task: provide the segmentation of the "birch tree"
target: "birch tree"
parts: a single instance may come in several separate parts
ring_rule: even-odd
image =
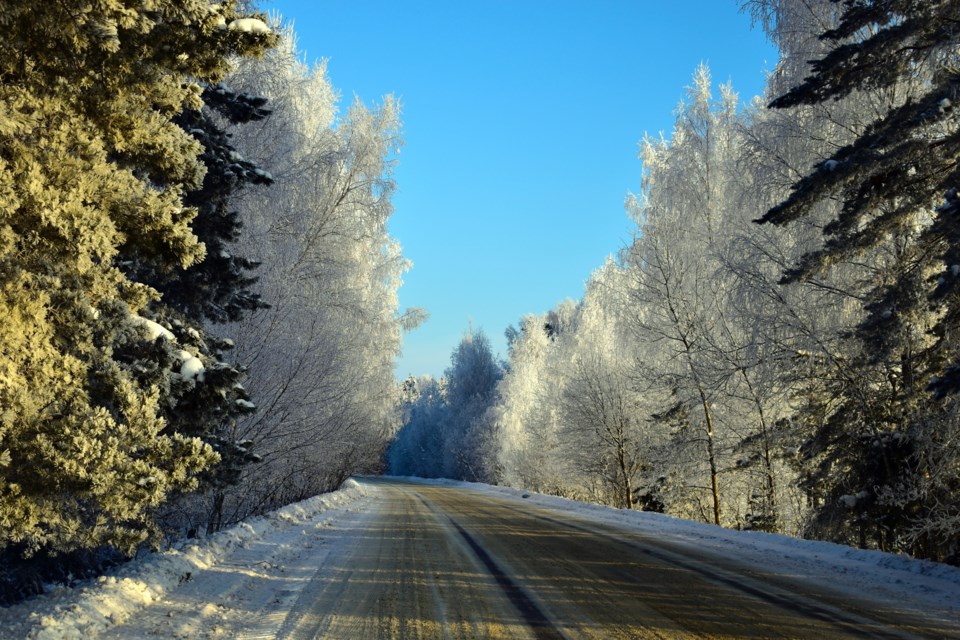
[[[337,93],[328,80],[324,63],[311,67],[300,61],[292,31],[286,30],[279,47],[259,61],[241,64],[228,81],[236,91],[266,97],[273,112],[269,118],[229,130],[239,155],[267,171],[275,184],[246,190],[238,208],[246,232],[238,245],[243,254],[261,264],[253,290],[269,305],[228,326],[238,362],[249,369],[247,389],[259,411],[236,424],[232,439],[248,443],[263,461],[245,469],[238,485],[211,496],[195,508],[205,511],[213,527],[336,487],[352,473],[380,471],[387,441],[400,425],[393,368],[404,326],[411,326],[417,314],[401,315],[395,294],[408,263],[385,227],[392,213],[393,157],[400,144],[399,105],[390,97],[374,108],[357,101],[339,115]]]

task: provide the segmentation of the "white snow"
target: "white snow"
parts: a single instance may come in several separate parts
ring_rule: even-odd
[[[203,383],[204,378],[205,368],[201,360],[186,350],[179,350],[178,354],[182,362],[179,374],[185,379],[196,380]]]
[[[256,405],[248,400],[242,399],[236,399],[235,404],[243,408],[250,409],[255,409]]]
[[[823,163],[822,167],[828,171],[834,171],[837,167],[839,163],[836,160],[830,159]]]
[[[840,501],[846,508],[851,509],[855,508],[860,501],[867,498],[870,495],[865,491],[861,491],[854,495],[844,495],[840,497]]]
[[[266,23],[259,19],[255,18],[240,18],[230,22],[228,29],[247,33],[262,34],[270,34],[271,30]]]
[[[171,342],[176,342],[174,335],[169,330],[157,323],[148,319],[142,317],[136,314],[131,314],[130,321],[133,325],[146,329],[148,335],[151,340],[156,340],[161,335]]]
[[[324,533],[332,518],[342,517],[349,508],[368,497],[369,489],[351,479],[346,481],[340,490],[285,507],[260,518],[252,519],[203,539],[181,542],[168,550],[139,558],[119,568],[111,574],[73,588],[53,587],[47,594],[8,608],[0,608],[0,639],[59,640],[96,638],[116,625],[129,620],[146,606],[163,598],[165,594],[201,575],[205,570],[222,563],[226,558],[253,554],[245,570],[252,573],[261,565],[275,571],[282,568],[270,553],[290,553],[291,549],[303,544],[305,529]],[[177,637],[201,637],[200,629],[179,629]],[[225,572],[211,572],[216,580],[229,584],[232,576]],[[194,605],[199,616],[205,606],[216,606],[198,599]],[[280,576],[271,576],[271,582],[280,582]]]
[[[244,637],[272,637],[306,585],[325,567],[341,566],[356,537],[382,506],[377,486],[349,479],[340,491],[312,498],[245,522],[207,538],[180,543],[166,551],[141,557],[109,575],[74,588],[57,588],[42,596],[0,611],[0,640],[19,638],[47,640],[136,637],[233,637],[241,629]],[[714,554],[763,571],[818,585],[909,612],[950,623],[960,619],[960,568],[884,553],[766,533],[736,531],[653,513],[621,510],[507,488],[452,481],[405,478],[410,481],[446,486],[517,500],[517,504],[556,511],[561,518],[618,527],[637,535],[667,540],[675,547],[688,548],[693,555]],[[163,607],[144,608],[161,600]]]

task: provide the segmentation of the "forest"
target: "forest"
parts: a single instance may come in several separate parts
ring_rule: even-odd
[[[642,183],[625,207],[636,228],[629,246],[592,273],[584,296],[508,327],[509,359],[499,362],[483,332],[468,330],[442,379],[412,376],[398,384],[394,369],[404,335],[427,317],[421,309],[400,309],[397,291],[410,265],[388,230],[402,125],[397,100],[342,105],[324,64],[304,63],[293,30],[245,0],[64,1],[53,3],[0,0],[0,239],[0,605],[40,592],[48,582],[76,580],[178,539],[195,537],[337,487],[353,473],[387,473],[487,482],[739,528],[778,532],[960,564],[960,265],[960,127],[953,103],[960,98],[960,0],[741,0],[740,5],[781,51],[763,98],[743,104],[731,85],[715,87],[707,66],[696,68],[669,136],[641,141]]]
[[[508,361],[499,363],[485,334],[468,329],[442,379],[410,377],[403,385],[404,424],[387,452],[391,473],[495,483],[630,509],[650,510],[727,527],[776,532],[960,564],[960,422],[958,194],[960,131],[954,105],[960,89],[960,2],[877,0],[748,0],[741,3],[781,52],[763,98],[744,104],[730,84],[715,87],[707,66],[696,68],[669,136],[643,138],[639,149],[644,172],[640,191],[625,202],[636,229],[630,245],[593,272],[581,300],[565,300],[543,315],[528,315],[507,330]]]
[[[417,323],[418,312],[400,313],[396,291],[408,264],[385,226],[392,213],[394,153],[401,143],[398,105],[390,96],[374,107],[355,101],[344,109],[323,64],[304,64],[292,30],[243,3],[202,0],[2,2],[0,150],[0,554],[0,603],[41,591],[44,583],[74,580],[184,536],[201,536],[248,517],[336,488],[354,472],[380,472],[386,441],[398,426],[394,365],[403,329]]]

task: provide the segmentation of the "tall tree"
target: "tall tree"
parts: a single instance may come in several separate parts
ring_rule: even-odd
[[[402,400],[403,424],[394,437],[387,452],[387,461],[389,474],[430,478],[444,476],[445,434],[447,415],[445,379],[437,380],[428,375],[416,379],[411,377],[404,384],[404,396]]]
[[[938,498],[919,492],[928,457],[917,427],[939,410],[927,394],[951,395],[957,386],[956,350],[958,231],[954,215],[960,156],[960,129],[953,103],[960,88],[957,54],[960,1],[848,0],[837,4],[839,22],[820,36],[830,50],[812,65],[812,75],[770,104],[779,109],[855,98],[867,92],[885,96],[874,121],[794,185],[791,195],[760,218],[761,223],[787,224],[811,215],[820,203],[833,199],[843,203],[838,213],[822,225],[825,241],[785,273],[784,282],[805,281],[827,271],[839,262],[855,258],[870,268],[861,321],[856,329],[852,374],[837,380],[838,405],[818,432],[815,447],[821,462],[817,482],[825,499],[820,519],[843,523],[837,534],[853,531],[860,543],[937,554],[937,549],[921,550],[930,544],[902,537],[911,520],[924,517],[925,505]]]
[[[650,403],[643,403],[656,393],[640,393],[636,387],[636,378],[633,374],[633,350],[624,316],[624,301],[630,274],[609,259],[591,278],[579,310],[576,331],[569,342],[568,369],[565,383],[559,393],[565,456],[595,483],[599,482],[604,487],[599,493],[603,500],[620,508],[632,509],[637,504],[646,502],[640,497],[649,493],[644,472],[648,470],[646,457],[650,436]]]
[[[262,263],[249,290],[260,295],[271,308],[255,310],[223,329],[236,342],[235,361],[249,368],[247,386],[260,411],[238,421],[234,441],[252,441],[262,463],[245,467],[239,484],[226,490],[222,521],[227,522],[338,486],[350,473],[379,471],[385,446],[399,424],[394,366],[403,330],[417,314],[400,314],[396,292],[408,263],[386,227],[392,212],[394,154],[401,144],[399,104],[388,96],[381,105],[368,106],[357,100],[338,114],[338,94],[330,83],[324,63],[305,65],[291,29],[285,28],[279,45],[260,60],[244,60],[226,81],[238,91],[266,98],[272,113],[268,118],[226,128],[232,145],[244,161],[267,168],[277,179],[275,185],[253,184],[243,190],[237,207],[244,232],[230,253]]]
[[[469,329],[451,355],[451,365],[445,372],[447,387],[446,399],[449,415],[445,431],[446,449],[446,476],[472,481],[495,482],[497,474],[496,469],[493,424],[485,415],[495,399],[496,387],[503,374],[502,367],[494,355],[487,337],[483,332]]]
[[[186,110],[175,120],[203,145],[202,161],[207,169],[201,187],[186,194],[185,203],[197,209],[193,230],[206,249],[204,260],[183,271],[169,272],[143,261],[132,260],[128,264],[136,266],[138,280],[151,284],[163,296],[144,312],[171,330],[182,347],[191,346],[191,350],[181,349],[181,379],[165,403],[167,430],[197,437],[210,444],[221,458],[215,468],[204,474],[204,488],[215,491],[211,512],[203,523],[187,523],[189,529],[204,523],[210,533],[223,524],[223,486],[238,482],[244,465],[261,459],[251,448],[254,441],[237,438],[237,422],[256,408],[241,382],[244,376],[243,367],[226,362],[226,353],[234,348],[232,342],[218,337],[209,324],[239,321],[247,313],[269,307],[251,287],[257,281],[249,274],[259,264],[236,254],[242,226],[236,206],[240,191],[247,186],[273,184],[272,176],[238,154],[226,129],[262,120],[269,115],[265,98],[235,91],[223,83],[204,87],[204,110]]]
[[[506,331],[509,348],[509,364],[499,385],[492,418],[496,421],[499,444],[497,456],[503,482],[512,486],[553,494],[563,494],[574,473],[560,432],[559,403],[567,371],[560,363],[564,357],[558,339],[569,331],[576,304],[569,299],[550,312],[541,316],[529,315],[520,320],[519,328],[511,327]]]
[[[205,0],[138,2],[121,1],[36,3],[10,0],[0,3],[0,21],[9,37],[0,40],[0,98],[6,107],[0,119],[0,307],[0,446],[5,464],[0,467],[0,543],[31,552],[43,547],[58,551],[109,544],[129,552],[155,531],[150,512],[172,492],[193,489],[198,474],[218,459],[212,448],[198,439],[166,431],[159,402],[175,364],[160,353],[150,358],[126,358],[120,353],[132,342],[149,342],[162,352],[173,334],[136,313],[159,294],[154,289],[125,275],[121,262],[137,257],[175,271],[201,261],[205,249],[190,227],[197,210],[184,206],[184,192],[199,187],[204,171],[199,143],[173,121],[185,109],[201,109],[201,82],[217,82],[227,73],[232,56],[259,54],[276,39],[260,18],[241,16],[233,2],[211,5]]]
[[[700,435],[689,444],[701,449],[707,467],[710,520],[719,525],[722,521],[721,475],[726,435],[721,435],[716,403],[724,378],[715,354],[719,339],[716,307],[723,304],[717,248],[729,234],[728,211],[736,173],[732,152],[736,135],[738,98],[729,86],[722,88],[719,103],[713,99],[709,70],[703,64],[695,71],[687,102],[680,107],[671,142],[646,139],[641,152],[646,173],[643,180],[644,197],[634,215],[642,225],[642,234],[631,248],[629,257],[634,277],[634,302],[633,325],[637,338],[660,352],[658,377],[672,388],[679,402],[690,405],[684,415],[695,420]]]

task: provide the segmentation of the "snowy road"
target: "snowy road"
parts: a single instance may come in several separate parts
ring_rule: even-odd
[[[74,603],[46,604],[36,617],[45,624],[33,638],[328,638],[337,640],[375,638],[846,638],[960,638],[960,572],[955,568],[817,542],[731,531],[653,514],[620,511],[535,495],[525,499],[515,490],[452,482],[431,484],[383,479],[360,479],[341,492],[289,507],[265,519],[239,525],[193,550],[146,560],[144,567],[89,588]],[[166,588],[149,591],[149,586],[163,576],[181,576]],[[162,568],[176,559],[175,573]]]
[[[525,503],[452,488],[376,481],[383,493],[382,508],[370,526],[356,533],[354,548],[334,573],[325,575],[302,594],[279,634],[285,638],[714,638],[944,637],[950,630],[817,590],[786,583],[783,578],[745,569],[721,558],[696,558],[680,554],[661,541],[530,507]]]

